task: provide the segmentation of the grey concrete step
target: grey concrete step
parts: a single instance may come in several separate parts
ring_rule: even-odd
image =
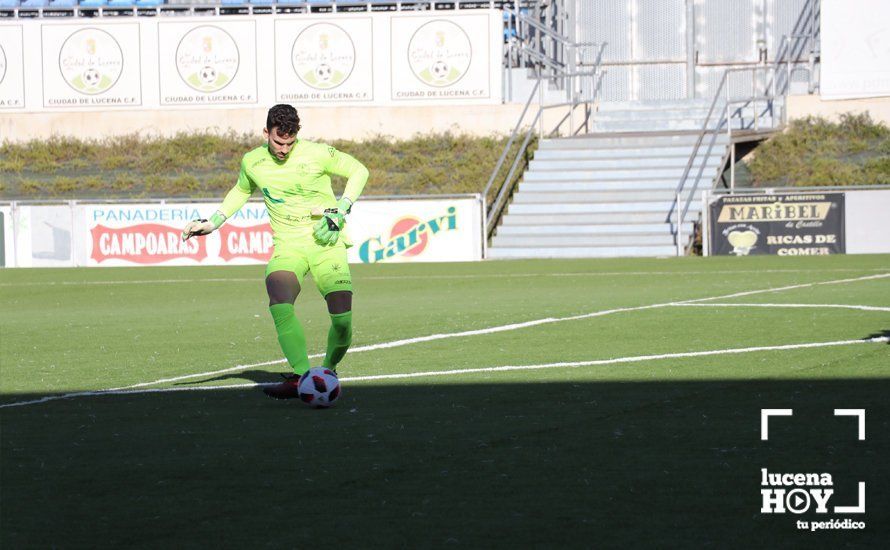
[[[619,148],[648,148],[660,146],[671,146],[694,145],[699,137],[699,132],[691,132],[684,134],[657,136],[647,136],[643,133],[631,136],[618,136],[604,135],[559,139],[546,139],[539,142],[537,150],[545,150],[556,149],[561,150],[584,149]],[[725,144],[729,142],[725,132],[718,133],[715,144]],[[707,134],[703,140],[704,145],[709,144],[712,138],[712,134]]]
[[[567,224],[595,226],[613,226],[618,227],[628,224],[662,224],[667,222],[667,211],[635,212],[609,212],[553,213],[542,212],[532,213],[525,213],[513,211],[503,217],[498,232],[509,226],[563,226]],[[687,215],[685,221],[691,221],[697,219],[697,215]],[[672,221],[676,221],[677,217],[675,212],[671,217]]]
[[[630,180],[643,181],[651,179],[673,179],[678,182],[683,175],[685,166],[678,166],[671,168],[650,168],[628,169],[543,171],[529,171],[524,174],[524,181],[530,182],[555,181],[609,181]],[[713,178],[716,174],[714,169],[710,171],[706,168],[704,177]]]
[[[612,120],[644,120],[667,119],[694,119],[703,120],[708,117],[710,108],[706,107],[691,109],[674,109],[668,108],[664,109],[624,110],[601,110],[593,115],[593,121]],[[744,107],[734,106],[731,113],[732,117],[753,118],[755,114],[759,117],[766,117],[779,114],[776,108],[771,111],[764,104],[760,104],[755,108],[749,105]],[[709,113],[712,119],[722,118],[725,114],[725,106],[721,104]]]
[[[660,191],[674,191],[679,183],[679,179],[669,178],[665,179],[655,179],[640,181],[633,180],[605,181],[568,181],[520,182],[517,192],[549,192],[572,191],[588,192],[603,191],[643,191],[647,190]]]
[[[676,246],[657,245],[653,246],[598,247],[549,247],[545,248],[493,247],[488,249],[488,258],[493,259],[547,258],[624,257],[638,257],[671,256],[676,255]]]
[[[637,120],[602,120],[595,118],[590,126],[591,131],[596,132],[625,131],[652,131],[675,130],[700,130],[705,123],[705,119],[692,118]],[[754,119],[750,118],[741,119],[733,118],[731,122],[733,129],[753,129],[755,124]],[[774,126],[773,117],[764,117],[758,120],[758,126],[764,129]],[[721,130],[725,132],[726,126],[722,125],[718,126],[718,118],[712,118],[708,123],[708,128]]]
[[[532,204],[566,202],[583,203],[615,202],[674,201],[676,196],[674,190],[623,190],[601,191],[535,192],[525,192],[521,191],[514,194],[512,204]],[[681,201],[687,201],[691,193],[688,189],[681,194]],[[695,200],[700,200],[703,191],[697,190]]]
[[[602,101],[599,105],[599,111],[651,110],[668,109],[698,109],[702,108],[707,109],[712,103],[712,98],[695,98],[693,99],[659,100],[644,101],[646,100],[630,101]],[[718,100],[718,106],[722,103]]]
[[[678,156],[663,158],[611,159],[578,160],[574,159],[534,159],[529,164],[528,171],[594,170],[625,169],[629,167],[638,168],[674,168],[678,167],[685,168],[689,161],[689,157]],[[715,169],[722,159],[723,147],[718,155],[712,153],[704,165]],[[697,168],[706,160],[703,150],[702,155],[697,157],[693,166]]]
[[[534,152],[534,160],[617,160],[634,161],[638,159],[671,159],[680,158],[687,162],[693,150],[693,144],[688,145],[668,146],[634,147],[553,149],[539,149]],[[697,158],[704,158],[707,147],[707,142],[697,151]],[[715,153],[717,146],[712,153],[712,157]],[[724,146],[721,142],[721,152]]]
[[[627,223],[605,224],[586,224],[571,224],[571,232],[588,235],[629,235],[672,234],[674,224],[662,223]],[[515,236],[566,235],[566,225],[558,220],[550,225],[500,225],[497,230],[497,236],[506,235]],[[688,234],[692,229],[693,225],[690,221],[683,224],[683,232]]]
[[[611,212],[616,213],[659,213],[666,215],[672,209],[673,201],[641,201],[637,202],[580,203],[513,203],[509,206],[508,215],[515,214],[590,214]],[[689,208],[689,212],[698,212],[701,206],[699,201],[692,201]]]
[[[496,248],[505,247],[573,247],[618,246],[639,246],[672,245],[675,238],[669,233],[653,235],[588,235],[578,234],[573,231],[562,235],[514,236],[498,234],[493,240],[491,246]]]

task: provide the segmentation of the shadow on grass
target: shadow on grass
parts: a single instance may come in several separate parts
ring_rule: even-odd
[[[4,548],[64,546],[150,546],[301,547],[314,546],[407,547],[460,545],[474,547],[675,547],[878,546],[886,537],[886,492],[890,379],[867,380],[500,384],[347,384],[339,407],[315,412],[296,402],[268,400],[258,389],[96,396],[2,409],[0,542]],[[857,481],[867,482],[867,514],[856,516],[803,514],[761,515],[760,468],[777,473],[831,473],[835,486],[830,505],[855,506]],[[796,530],[796,521],[847,517],[867,523],[866,531],[807,533]],[[760,408],[792,408],[795,415],[771,420],[768,441],[760,441]],[[855,418],[833,416],[833,408],[866,408],[866,441],[858,441]],[[250,371],[213,379],[276,380],[277,373]],[[34,398],[23,394],[3,400]]]

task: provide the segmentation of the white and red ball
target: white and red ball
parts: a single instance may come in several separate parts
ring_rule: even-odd
[[[301,376],[298,385],[299,396],[302,402],[311,407],[318,408],[327,408],[335,405],[341,394],[341,389],[339,381],[336,375],[332,370],[322,367],[313,367]]]

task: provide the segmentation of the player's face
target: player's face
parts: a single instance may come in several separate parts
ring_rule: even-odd
[[[292,135],[279,133],[278,128],[275,127],[270,130],[264,128],[264,136],[267,138],[269,151],[279,159],[284,160],[292,148],[296,141],[296,135]]]

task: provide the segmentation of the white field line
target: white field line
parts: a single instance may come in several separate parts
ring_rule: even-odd
[[[354,382],[462,375],[480,373],[584,367],[631,363],[660,360],[773,351],[778,351],[890,342],[890,337],[875,337],[877,338],[778,345],[690,352],[633,356],[599,360],[550,363],[531,365],[512,365],[493,367],[460,369],[394,374],[357,376],[340,378],[341,382]],[[266,383],[248,383],[224,385],[179,387],[172,388],[125,389],[78,392],[55,396],[49,396],[34,400],[0,404],[0,408],[21,406],[77,397],[201,391],[228,390],[260,387],[277,384],[275,381]]]
[[[854,278],[825,281],[785,286],[775,288],[740,292],[716,297],[687,300],[678,303],[693,303],[718,299],[733,298],[757,294],[805,288],[816,286],[838,284],[871,280],[881,279],[890,277],[890,273],[879,274]]]
[[[837,304],[794,304],[772,303],[677,303],[676,306],[683,307],[742,307],[765,308],[827,308],[848,309],[868,311],[890,312],[890,307],[867,306],[859,305]]]
[[[534,273],[483,274],[473,275],[425,275],[424,279],[476,279],[499,278],[561,277],[655,276],[674,275],[678,276],[697,275],[706,275],[780,273],[814,273],[883,271],[885,268],[866,268],[860,269],[838,268],[823,270],[781,270],[728,270],[706,271],[622,271],[600,272]],[[229,282],[261,282],[261,276],[246,278],[159,279],[141,280],[76,281],[21,282],[17,283],[0,283],[0,287],[55,286],[93,286],[116,285],[179,284]],[[402,276],[373,276],[361,277],[362,281],[385,280],[409,280],[416,279],[417,275],[406,275]]]
[[[774,292],[830,284],[837,284],[890,277],[890,272],[856,278],[807,283],[782,287],[766,289],[681,301],[605,310],[580,315],[557,318],[546,318],[519,323],[453,333],[443,333],[351,348],[349,353],[354,353],[384,349],[450,338],[489,334],[559,322],[592,318],[617,313],[659,308],[760,293]],[[89,395],[105,392],[117,392],[196,378],[213,376],[257,367],[284,363],[286,359],[280,359],[258,363],[239,365],[223,369],[154,380],[111,389],[52,396],[35,401],[35,403],[85,394]],[[310,358],[318,358],[323,354],[313,354]]]

